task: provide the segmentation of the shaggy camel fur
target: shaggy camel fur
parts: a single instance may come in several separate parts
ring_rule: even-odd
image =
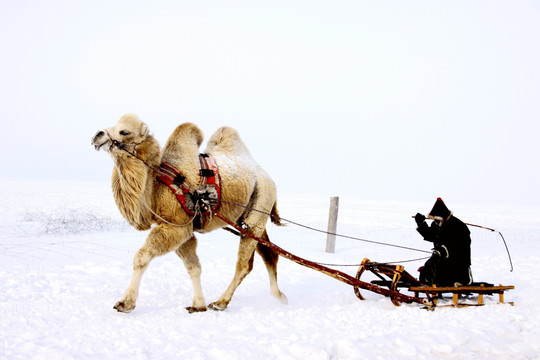
[[[180,171],[192,188],[199,182],[199,147],[203,140],[203,134],[195,124],[187,123],[178,126],[169,138],[162,152],[156,139],[151,135],[147,126],[134,115],[128,114],[121,117],[115,126],[97,132],[91,141],[96,150],[104,149],[111,155],[115,164],[112,177],[112,189],[117,206],[122,214],[132,226],[139,230],[151,230],[144,244],[134,256],[132,278],[124,297],[113,307],[120,312],[130,312],[135,308],[141,279],[151,260],[156,257],[174,251],[181,259],[186,267],[194,288],[193,304],[186,309],[191,312],[203,311],[207,309],[200,281],[201,267],[196,251],[197,241],[193,231],[204,233],[227,226],[224,221],[206,214],[197,223],[200,227],[195,228],[190,215],[183,209],[170,189],[156,180],[156,173],[142,161],[157,170],[161,162],[167,162]],[[264,213],[271,213],[273,222],[280,225],[276,204],[276,191],[275,184],[268,175],[252,158],[237,132],[229,127],[221,127],[210,139],[205,152],[214,158],[218,166],[221,179],[221,199],[227,202],[220,204],[219,212],[233,222],[246,224],[252,234],[267,240],[266,224],[269,216]],[[217,311],[226,309],[236,289],[245,277],[252,270],[255,250],[261,255],[269,274],[271,294],[286,303],[286,296],[278,289],[277,272],[278,253],[246,237],[241,236],[235,273],[230,285],[218,300],[208,305]],[[123,144],[125,150],[118,148],[119,143]],[[249,207],[264,212],[250,211]],[[246,207],[236,206],[228,202],[239,204]],[[138,157],[131,156],[128,151]]]

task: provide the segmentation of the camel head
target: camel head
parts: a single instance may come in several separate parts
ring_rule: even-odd
[[[115,126],[102,130],[98,131],[91,141],[96,150],[103,149],[108,152],[111,152],[114,145],[120,145],[124,146],[137,145],[143,142],[149,134],[148,126],[135,115],[131,114],[126,114],[121,117]]]

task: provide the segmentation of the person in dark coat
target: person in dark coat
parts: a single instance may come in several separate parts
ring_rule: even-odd
[[[418,226],[417,231],[422,235],[425,240],[433,243],[434,245],[432,256],[427,260],[424,266],[419,269],[420,273],[419,281],[427,285],[450,286],[468,285],[472,283],[470,243],[471,244],[470,232],[466,224],[454,216],[451,211],[447,208],[442,199],[438,198],[429,214],[427,218],[433,220],[432,224],[428,226],[425,216],[419,213],[416,214],[415,219]]]

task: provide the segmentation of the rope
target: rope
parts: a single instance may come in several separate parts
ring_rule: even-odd
[[[370,262],[369,264],[385,265],[398,264],[419,261],[428,259],[430,257],[420,257],[422,258],[418,258],[412,259],[399,261],[381,262]],[[357,267],[361,265],[366,265],[364,264],[332,264],[316,262],[317,264],[325,266],[347,267]]]
[[[352,240],[360,241],[380,245],[387,246],[409,250],[414,251],[431,254],[433,252],[415,248],[399,245],[382,242],[355,237],[336,233],[334,233],[319,229],[286,219],[287,218],[278,217],[267,212],[252,208],[251,207],[228,201],[224,200],[220,200],[221,202],[244,208],[248,210],[258,212],[269,216],[272,218],[277,218],[277,220],[281,220],[306,229],[322,233]]]
[[[144,160],[139,157],[134,153],[128,150],[126,146],[133,146],[134,150],[138,144],[134,143],[129,145],[124,143],[125,142],[120,142],[116,140],[112,140],[112,146],[116,146],[117,148],[126,152],[127,153],[140,161],[147,167],[155,173],[159,175],[161,173],[149,164]]]
[[[513,265],[510,253],[505,239],[502,233],[501,232],[491,228],[486,227],[479,225],[469,223],[465,223],[466,225],[475,227],[487,230],[494,232],[497,232],[501,237],[506,250],[510,265],[510,272],[513,272]]]
[[[280,217],[275,216],[267,212],[236,203],[219,199],[220,202],[226,203],[252,211],[258,212],[266,215],[272,218],[276,218],[297,226],[313,231],[347,239],[380,245],[398,248],[413,251],[432,254],[431,252],[425,250],[393,244],[350,236],[326,231],[302,224]],[[127,149],[128,144],[114,140],[111,146],[115,146],[142,162],[147,167],[155,173],[159,174],[161,173],[152,166],[132,152]],[[197,208],[195,214],[190,221],[183,225],[171,223],[154,212],[148,204],[141,197],[141,201],[146,208],[155,216],[164,222],[172,226],[179,227],[185,227],[192,223],[197,215],[201,215]],[[513,272],[513,265],[510,253],[507,244],[503,235],[500,231],[482,226],[473,224],[465,223],[468,225],[496,232],[498,232],[501,237],[507,253],[510,265],[510,271]],[[410,262],[427,259],[428,257],[421,258],[396,262],[387,262],[382,264],[390,264]],[[343,265],[339,264],[329,264],[317,263],[321,265],[334,266],[359,266],[360,264]],[[115,161],[115,165],[119,174],[125,182],[131,187],[121,173]],[[139,144],[130,144],[136,146]]]
[[[195,213],[191,219],[187,223],[183,224],[177,224],[170,222],[159,215],[148,205],[144,199],[144,196],[141,196],[140,199],[142,204],[156,217],[165,223],[175,227],[186,227],[191,224],[198,215],[202,215],[199,208],[195,208]],[[134,146],[134,149],[138,144],[126,144],[113,139],[112,145],[117,147],[119,149],[124,151],[136,159],[140,161],[148,168],[160,176],[160,172],[152,166],[132,152],[127,149],[127,146]],[[113,161],[119,175],[123,180],[131,189],[132,191],[136,191],[129,183],[125,178],[121,172],[116,161]]]
[[[141,203],[155,216],[162,221],[172,226],[177,227],[186,227],[192,223],[198,214],[199,215],[200,215],[200,211],[197,207],[195,210],[195,214],[194,215],[187,223],[183,224],[178,224],[172,223],[162,217],[152,210],[152,209],[146,202],[143,195],[140,198]],[[130,187],[132,191],[136,191],[135,190],[129,183],[125,178],[121,172],[118,166],[115,161],[115,166],[117,170],[117,172],[123,181]],[[139,159],[138,157],[135,158]]]
[[[275,220],[282,220],[288,223],[313,231],[347,239],[380,245],[398,248],[413,251],[432,254],[428,251],[415,248],[366,239],[330,232],[302,224],[297,222],[273,215],[265,211],[252,208],[248,206],[220,199],[219,202],[230,204],[239,207],[264,214],[272,218],[278,218]],[[150,169],[157,174],[160,174],[160,172],[140,158],[134,153],[127,150],[127,144],[116,141],[112,144],[130,155],[139,160]],[[155,213],[146,203],[143,198],[141,203],[143,203],[148,210],[157,217],[168,224],[173,226],[184,227],[192,223],[196,215],[187,223],[183,225],[172,224]],[[126,182],[125,178],[121,174],[117,166],[118,172]],[[357,265],[338,265],[341,266],[359,266]],[[408,261],[416,261],[416,259]]]

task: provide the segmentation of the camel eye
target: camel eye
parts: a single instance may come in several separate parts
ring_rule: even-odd
[[[130,133],[128,131],[122,130],[118,133],[120,133],[120,135],[124,136],[128,136]]]

